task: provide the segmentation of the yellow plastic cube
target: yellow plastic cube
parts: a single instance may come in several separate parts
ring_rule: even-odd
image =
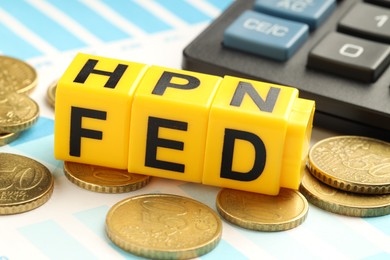
[[[285,150],[282,161],[282,169],[280,186],[285,188],[298,189],[305,170],[312,130],[315,105],[314,101],[305,99],[298,98],[295,101],[288,120],[289,122],[286,135]],[[296,170],[293,172],[290,170],[292,169]]]
[[[227,76],[223,79],[216,76],[155,66],[150,67],[137,63],[83,54],[79,54],[74,59],[57,84],[55,116],[55,155],[57,159],[121,169],[127,169],[131,172],[187,181],[272,195],[278,194],[280,187],[298,189],[307,157],[311,134],[314,111],[314,101],[298,98],[298,89],[257,81]]]
[[[196,182],[202,182],[205,145],[209,116],[209,111],[215,94],[221,80],[220,77],[198,73],[153,66],[146,72],[136,92],[133,104],[130,132],[129,159],[128,171],[167,178]]]
[[[277,195],[281,186],[297,189],[299,185],[303,160],[307,152],[303,147],[310,139],[310,132],[314,109],[314,101],[300,101],[297,89],[256,81],[226,76],[223,80],[211,107],[206,145],[203,182],[205,184],[243,190],[272,195]],[[304,109],[304,117],[296,116]]]
[[[147,67],[143,64],[83,54],[78,54],[71,63],[57,84],[55,112],[55,143],[54,152],[57,159],[123,169],[127,169],[128,161],[129,132],[130,128],[131,108],[134,92]]]

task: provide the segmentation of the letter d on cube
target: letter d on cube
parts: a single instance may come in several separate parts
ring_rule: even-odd
[[[302,175],[310,139],[314,110],[314,101],[307,100],[298,98],[298,90],[293,88],[273,84],[227,76],[225,76],[213,102],[210,112],[209,123],[206,144],[205,160],[203,174],[203,183],[211,185],[243,190],[272,195],[278,195],[280,187],[298,189]]]

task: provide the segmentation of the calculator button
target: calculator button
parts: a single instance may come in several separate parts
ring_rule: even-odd
[[[336,6],[336,0],[257,0],[254,4],[254,9],[257,11],[268,14],[304,23],[309,25],[310,30],[314,30],[332,13]]]
[[[366,2],[367,2],[378,5],[388,7],[390,7],[390,0],[366,0]]]
[[[252,53],[280,61],[285,61],[293,55],[305,41],[308,37],[308,25],[283,19],[263,14],[250,10],[245,10],[225,31],[223,41],[224,45],[228,47]]]
[[[369,82],[374,82],[387,67],[390,62],[390,47],[389,45],[366,40],[334,32],[329,34],[314,47],[309,54],[308,61],[308,66],[314,68],[359,80]]]
[[[338,26],[338,30],[345,33],[352,34],[357,36],[366,38],[387,43],[390,43],[390,9],[363,3],[359,3],[354,6],[340,21]]]

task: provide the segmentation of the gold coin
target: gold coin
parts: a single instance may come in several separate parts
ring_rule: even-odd
[[[126,170],[115,169],[104,167],[65,161],[64,164],[64,168],[65,176],[73,183],[82,188],[92,191],[104,193],[120,193],[132,191],[142,188],[148,183],[151,177],[138,174],[130,173]]]
[[[0,153],[0,215],[13,214],[25,212],[36,208],[47,202],[51,195],[53,190],[53,178],[49,170],[42,164],[34,160],[24,156],[7,153]]]
[[[18,132],[26,129],[30,127],[37,121],[39,114],[39,107],[37,103],[31,98],[24,94],[13,93],[9,93],[4,95],[0,95],[0,132]]]
[[[222,231],[222,223],[217,213],[207,206],[199,202],[192,199],[180,196],[167,194],[148,194],[128,198],[119,202],[112,207],[109,211],[106,218],[106,231],[110,239],[117,245],[123,249],[136,255],[154,259],[182,259],[198,257],[214,249],[220,240]]]
[[[308,211],[308,203],[304,196],[295,190],[287,189],[282,188],[278,196],[274,196],[229,189],[223,189],[218,193],[217,200],[217,208],[222,217],[228,221],[241,227],[248,229],[262,231],[281,231],[294,228],[303,223],[306,218]]]
[[[37,86],[37,73],[35,69],[24,61],[14,58],[0,55],[0,93],[10,93],[14,92],[19,93],[28,93]]]
[[[46,94],[47,100],[52,107],[54,108],[55,106],[55,96],[58,80],[56,80],[52,82],[49,86],[47,90],[47,96]]]
[[[0,133],[0,146],[3,146],[10,143],[16,139],[18,138],[19,134],[19,132],[15,133]]]
[[[390,193],[390,143],[366,137],[352,136],[339,136],[325,139],[314,144],[309,152],[309,161],[308,165],[311,173],[319,180],[333,187],[347,191],[368,194],[383,194]]]
[[[351,216],[360,217],[369,217],[380,216],[390,214],[390,194],[380,195],[369,195],[353,193],[336,189],[321,182],[310,174],[310,173],[307,169],[306,172],[301,183],[300,192],[307,198],[309,202],[323,209],[334,213]]]

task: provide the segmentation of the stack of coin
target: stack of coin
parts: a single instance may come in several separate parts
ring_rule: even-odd
[[[0,153],[0,215],[13,214],[25,212],[36,208],[47,202],[52,194],[54,182],[53,178],[49,170],[42,164],[32,159],[19,155],[7,153]]]
[[[390,143],[371,138],[356,136],[339,136],[325,139],[312,146],[309,153],[308,169],[302,181],[300,190],[312,204],[331,212],[349,216],[364,217],[382,216],[390,213]]]
[[[34,68],[21,60],[6,56],[0,56],[0,146],[4,145],[16,139],[20,132],[29,128],[37,121],[39,114],[39,105],[27,95],[30,92],[37,86],[37,74]]]

